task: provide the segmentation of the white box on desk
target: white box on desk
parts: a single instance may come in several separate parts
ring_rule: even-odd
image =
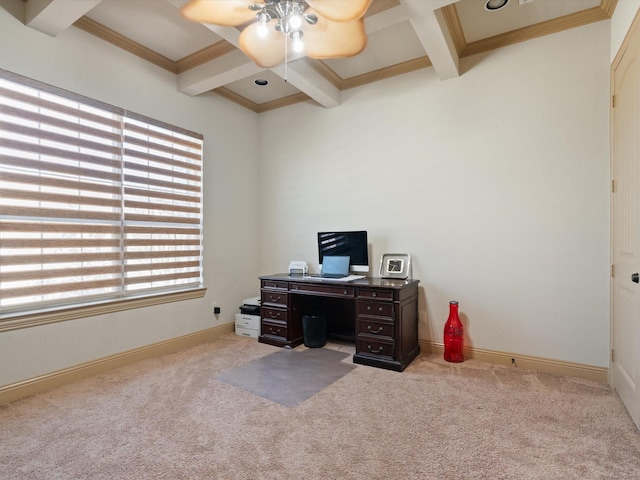
[[[252,337],[253,338],[257,338],[259,333],[260,325],[260,315],[253,315],[241,314],[237,313],[239,314],[235,314],[235,331],[236,335]]]

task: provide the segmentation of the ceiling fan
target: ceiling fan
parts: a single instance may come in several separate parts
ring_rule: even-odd
[[[239,38],[239,48],[257,65],[264,68],[270,68],[288,60],[292,55],[304,55],[316,59],[340,58],[354,56],[363,51],[367,43],[363,16],[373,0],[191,0],[182,7],[181,12],[184,17],[193,21],[232,27],[244,27]]]

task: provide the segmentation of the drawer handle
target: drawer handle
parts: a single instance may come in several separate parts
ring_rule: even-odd
[[[375,332],[371,327],[371,325],[367,325],[369,326],[367,327],[369,331],[370,332],[374,334],[378,334],[382,332],[383,328],[381,327],[379,327]]]
[[[372,346],[370,345],[368,345],[368,348],[370,352],[376,354],[380,353],[383,349],[384,348],[380,346],[377,350],[373,350]]]
[[[346,290],[344,290],[343,293],[343,295],[348,295],[348,291]]]
[[[280,332],[280,328],[274,329],[272,326],[270,329],[270,333],[276,335],[274,334],[279,334]]]
[[[377,293],[375,292],[374,291],[371,295],[373,298],[377,297]]]
[[[275,319],[280,317],[280,312],[276,312],[270,311],[269,314],[270,317]]]
[[[380,306],[379,308],[378,306],[378,312],[382,313],[384,311],[384,307]],[[369,313],[370,312],[372,311],[372,307],[371,306],[367,306],[366,309]]]
[[[269,297],[271,302],[275,302],[279,301],[281,297],[279,295],[274,297],[273,295],[269,295],[271,296]]]

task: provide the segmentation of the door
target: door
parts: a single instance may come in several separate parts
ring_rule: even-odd
[[[640,24],[634,21],[634,26],[625,43],[628,47],[613,71],[614,105],[612,112],[612,173],[615,184],[612,199],[613,229],[613,252],[614,274],[612,280],[612,384],[620,396],[636,425],[640,428],[640,282],[640,184]]]

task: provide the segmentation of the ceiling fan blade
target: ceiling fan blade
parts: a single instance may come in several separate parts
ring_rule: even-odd
[[[319,17],[318,23],[313,26],[306,27],[304,31],[304,35],[303,39],[305,47],[305,54],[309,57],[317,59],[321,59],[351,57],[356,55],[363,51],[367,44],[367,38],[363,19],[359,19],[351,22],[336,22]]]
[[[356,20],[362,18],[368,8],[373,0],[306,0],[307,4],[320,15],[330,20],[341,22]]]
[[[263,37],[258,34],[259,23],[253,23],[246,27],[241,33],[239,37],[239,47],[254,63],[263,68],[271,68],[285,61],[285,43],[286,37],[280,32],[275,30],[275,25],[278,20],[272,19],[268,24],[268,33],[266,37]]]
[[[181,14],[187,19],[198,22],[215,24],[225,26],[237,26],[255,20],[256,15],[255,11],[248,9],[252,5],[265,3],[261,0],[191,0],[181,8]]]

